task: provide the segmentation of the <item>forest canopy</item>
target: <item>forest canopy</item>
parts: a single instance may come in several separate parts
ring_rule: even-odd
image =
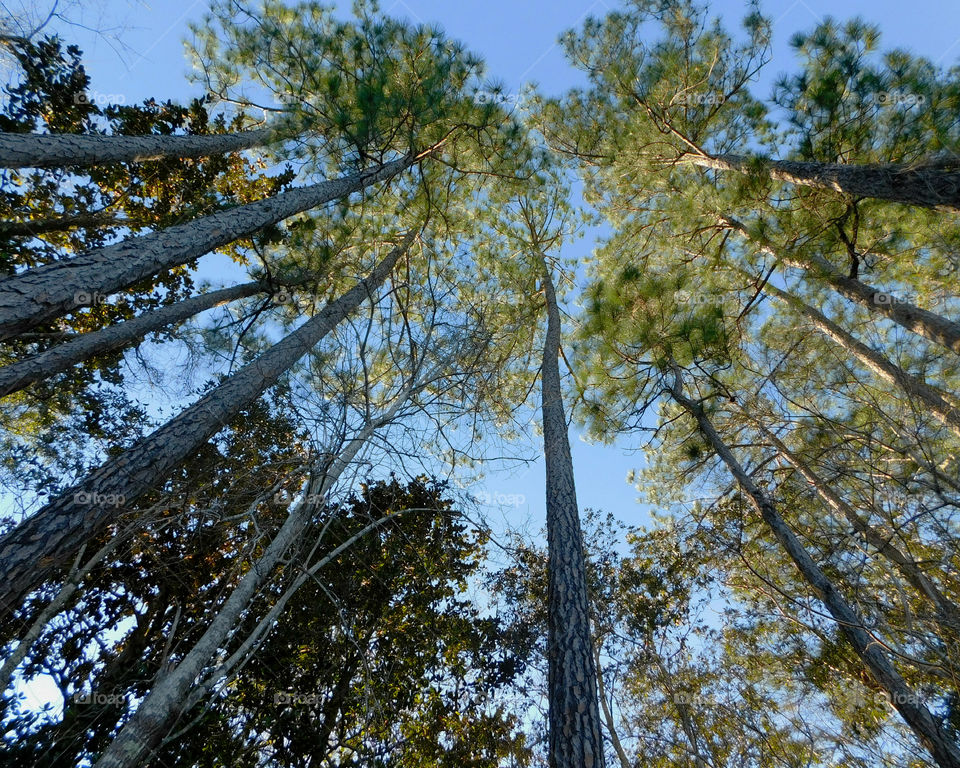
[[[135,103],[101,98],[68,4],[42,15],[0,13],[0,57],[8,67],[0,105],[0,671],[3,710],[0,766],[148,766],[684,768],[960,768],[960,71],[933,52],[888,47],[881,26],[863,18],[823,18],[791,32],[792,69],[772,71],[779,20],[762,3],[697,0],[623,0],[559,35],[570,86],[551,92],[528,81],[513,95],[491,73],[483,55],[434,24],[408,19],[371,1],[211,0],[186,37],[192,99],[161,92]],[[629,480],[644,513],[584,506],[584,486],[623,482],[607,465],[579,463],[579,444],[636,452]],[[517,496],[497,483],[527,465],[544,468]]]

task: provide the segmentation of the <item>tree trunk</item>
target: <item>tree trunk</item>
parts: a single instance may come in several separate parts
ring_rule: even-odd
[[[393,417],[403,400],[398,398],[384,417],[369,421],[325,473],[319,483],[311,483],[308,489],[308,498],[301,502],[287,518],[263,554],[244,575],[204,633],[179,664],[158,681],[96,764],[96,768],[134,768],[145,763],[176,719],[183,713],[190,689],[194,686],[203,669],[227,642],[229,635],[269,574],[307,526],[318,503],[308,500],[323,498],[374,432]],[[314,573],[368,532],[391,518],[376,520],[309,569]],[[298,585],[307,581],[308,575],[301,573],[296,580]]]
[[[108,326],[98,331],[82,334],[41,353],[0,368],[0,397],[16,392],[38,381],[44,380],[85,360],[125,349],[149,334],[180,322],[209,309],[243,298],[269,291],[271,287],[269,283],[257,281],[210,292],[177,302],[119,324]]]
[[[106,211],[99,211],[75,215],[22,221],[0,221],[0,236],[14,236],[33,237],[52,232],[60,232],[76,228],[100,228],[110,226],[128,226],[131,222]]]
[[[934,606],[945,629],[952,633],[960,632],[960,608],[941,592],[937,587],[922,571],[913,558],[899,550],[890,540],[875,529],[848,504],[799,457],[792,452],[779,438],[759,423],[758,428],[788,463],[794,466],[826,504],[845,518],[854,530],[858,532],[869,545],[873,547],[899,570],[906,580],[925,598]]]
[[[606,725],[609,738],[622,768],[632,768],[629,758],[621,742],[612,711],[607,701],[607,694],[604,687],[602,667],[597,649],[594,649],[594,660],[597,671],[598,696],[604,721]]]
[[[936,417],[960,437],[960,411],[953,397],[919,378],[907,373],[853,337],[816,310],[808,306],[799,299],[767,282],[763,289],[799,311],[806,317],[825,335],[886,381],[899,387],[907,396],[923,402]]]
[[[42,634],[47,625],[64,607],[91,570],[106,558],[115,547],[124,540],[120,535],[109,540],[103,547],[80,568],[80,562],[85,550],[81,549],[74,567],[54,599],[41,610],[23,636],[19,638],[16,648],[4,661],[0,671],[0,694],[4,693],[10,685],[13,676],[20,664],[27,656],[30,650]]]
[[[109,135],[0,133],[0,168],[49,168],[130,162],[142,162],[167,158],[198,158],[234,152],[267,144],[281,135],[273,127],[240,132],[208,135]]]
[[[883,651],[881,644],[866,631],[859,616],[817,564],[781,516],[773,502],[755,484],[716,431],[701,405],[683,395],[680,371],[675,368],[675,380],[669,390],[674,400],[696,419],[700,432],[734,476],[743,491],[805,580],[828,610],[875,681],[887,694],[893,707],[898,711],[941,768],[960,768],[960,749],[907,685]]]
[[[954,213],[960,212],[960,171],[945,166],[868,165],[856,165],[793,161],[778,161],[765,158],[754,158],[733,154],[713,156],[686,155],[681,162],[721,171],[735,171],[748,174],[756,172],[766,174],[772,179],[797,185],[823,189],[831,189],[855,198],[871,198]]]
[[[575,489],[573,467],[562,397],[559,364],[561,324],[556,295],[545,257],[541,255],[542,275],[548,318],[541,373],[548,541],[548,680],[549,718],[549,768],[601,768],[604,764],[598,705],[597,676],[591,631],[584,548]]]
[[[53,263],[10,277],[0,283],[0,341],[93,302],[102,301],[106,296],[173,267],[185,264],[219,247],[297,214],[349,195],[377,182],[390,179],[415,163],[418,158],[411,156],[352,175],[285,192],[270,198],[220,211],[199,219],[91,251],[71,259]]]
[[[28,592],[40,585],[68,558],[73,556],[83,541],[101,532],[122,513],[123,506],[132,503],[158,484],[182,461],[271,386],[294,364],[385,281],[396,263],[409,247],[417,233],[412,230],[399,245],[380,261],[368,276],[258,358],[225,380],[201,399],[125,453],[109,460],[79,483],[30,517],[0,539],[0,615],[9,615]]]
[[[680,721],[680,725],[688,744],[687,750],[693,758],[697,768],[714,768],[721,765],[722,761],[716,760],[716,755],[712,754],[713,762],[708,762],[700,749],[700,732],[691,715],[690,708],[691,703],[686,696],[677,691],[671,680],[671,671],[667,669],[659,655],[654,651],[653,663],[656,668],[656,674],[657,682],[662,685]],[[702,739],[712,753],[713,745],[706,739]],[[651,634],[647,641],[653,643]]]
[[[742,223],[730,217],[722,217],[720,222],[741,234],[761,251],[791,267],[802,269],[808,274],[825,280],[836,291],[851,301],[876,314],[883,315],[904,328],[954,352],[960,354],[960,324],[904,301],[899,301],[893,295],[883,292],[839,272],[824,258],[817,256],[810,257],[810,264],[780,254],[768,245],[756,242]]]

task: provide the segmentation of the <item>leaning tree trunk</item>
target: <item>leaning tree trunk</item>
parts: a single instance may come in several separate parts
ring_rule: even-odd
[[[60,612],[80,586],[82,582],[93,568],[101,563],[124,539],[121,535],[111,539],[92,557],[81,568],[81,559],[86,550],[82,548],[75,564],[56,596],[38,613],[25,633],[17,639],[17,646],[0,667],[0,694],[6,692],[17,669],[46,629],[49,622]]]
[[[883,379],[901,389],[904,394],[925,404],[938,420],[960,437],[960,410],[954,397],[906,372],[846,332],[819,312],[792,295],[766,282],[763,290],[793,307],[806,317],[826,336]]]
[[[607,701],[607,695],[604,684],[602,667],[598,649],[594,647],[594,660],[597,671],[598,696],[603,717],[609,738],[622,768],[632,768],[629,758],[621,742],[613,713]]]
[[[411,231],[399,245],[380,261],[368,276],[258,358],[228,378],[197,402],[132,448],[107,462],[76,485],[38,511],[0,539],[0,616],[9,615],[28,592],[40,585],[77,552],[83,541],[100,533],[122,513],[122,507],[135,501],[163,480],[176,466],[271,386],[294,364],[385,281],[396,263],[409,247],[417,233]]]
[[[819,256],[810,257],[809,264],[776,251],[771,246],[755,241],[743,223],[729,217],[721,217],[722,224],[738,232],[761,251],[791,267],[802,269],[809,275],[825,280],[835,291],[874,314],[883,315],[904,328],[954,352],[960,354],[960,325],[937,314],[900,300],[891,294],[876,289],[856,279],[839,273],[826,259]]]
[[[356,174],[285,192],[273,197],[223,210],[199,219],[91,251],[71,259],[53,263],[21,273],[0,282],[0,340],[9,338],[173,267],[185,264],[213,250],[294,215],[347,196],[377,182],[390,179],[418,161],[414,154]]]
[[[546,475],[546,501],[548,540],[548,690],[549,712],[549,764],[551,768],[600,768],[605,764],[598,706],[597,674],[590,621],[584,547],[575,488],[573,466],[562,396],[559,366],[561,319],[555,291],[545,256],[541,255],[542,277],[548,318],[542,365],[542,410]]]
[[[384,417],[369,421],[324,474],[308,487],[308,495],[289,515],[261,557],[257,559],[235,587],[206,630],[177,666],[160,678],[96,764],[96,768],[134,768],[144,764],[176,719],[184,710],[188,695],[204,668],[225,644],[229,635],[267,577],[306,528],[317,505],[312,499],[322,499],[377,428],[392,419],[401,403],[398,398]],[[320,562],[328,562],[358,537],[353,537]],[[300,584],[307,580],[302,573]]]
[[[682,162],[721,171],[735,171],[748,174],[761,173],[773,179],[801,186],[833,190],[857,198],[872,198],[953,213],[960,212],[960,171],[947,167],[932,165],[909,166],[897,164],[879,165],[856,165],[795,161],[778,161],[760,157],[753,158],[735,154],[713,155],[685,155]]]
[[[941,768],[960,768],[960,749],[905,682],[882,649],[882,645],[866,631],[860,617],[818,565],[782,517],[773,502],[754,482],[716,431],[701,404],[685,396],[679,369],[675,368],[675,379],[669,391],[674,400],[696,419],[700,432],[734,476],[743,491],[805,580],[828,610],[874,680],[888,696],[892,704]]]
[[[866,543],[873,547],[899,570],[906,580],[926,599],[932,604],[938,615],[938,620],[944,630],[953,633],[960,632],[960,608],[944,594],[925,574],[913,558],[898,549],[892,542],[891,537],[880,533],[864,519],[805,462],[795,454],[775,435],[759,423],[758,429],[788,463],[794,467],[827,505],[845,518],[852,528],[860,534]]]
[[[128,348],[149,334],[183,321],[209,309],[243,298],[270,291],[272,286],[268,282],[256,281],[195,296],[144,314],[127,321],[106,327],[98,331],[78,335],[41,353],[0,368],[0,398],[38,382],[44,380],[90,358],[99,357]]]
[[[103,228],[111,226],[129,226],[131,222],[105,210],[66,216],[30,220],[12,221],[0,221],[0,237],[32,237],[53,232],[61,232],[77,228]]]
[[[283,133],[271,128],[211,135],[109,135],[0,133],[0,168],[48,168],[130,162],[142,162],[167,158],[198,158],[229,153],[264,145],[278,138]]]

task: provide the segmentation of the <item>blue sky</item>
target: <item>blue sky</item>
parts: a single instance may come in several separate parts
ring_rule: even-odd
[[[558,94],[581,78],[567,63],[556,38],[566,29],[579,26],[587,15],[601,16],[618,5],[612,0],[386,0],[381,5],[388,14],[437,24],[487,60],[489,77],[501,81],[510,93],[533,80],[548,94]],[[188,24],[202,18],[207,0],[156,0],[147,3],[130,0],[94,0],[79,7],[66,7],[65,15],[83,26],[57,26],[84,50],[95,93],[130,104],[148,97],[182,99],[199,92],[187,82],[188,67],[183,54],[183,39],[189,34]],[[767,87],[776,75],[795,65],[787,43],[793,32],[808,29],[828,15],[844,19],[858,14],[882,27],[884,48],[905,47],[947,67],[960,61],[960,4],[947,0],[915,0],[908,4],[892,0],[767,0],[761,7],[774,22],[774,58],[762,77]],[[580,503],[613,512],[626,523],[641,523],[646,515],[636,503],[636,492],[624,481],[629,470],[638,466],[642,457],[623,449],[588,445],[572,436]],[[526,500],[518,509],[506,508],[502,511],[515,523],[527,515],[535,529],[543,518],[543,467],[537,464],[505,476],[491,477],[479,493],[522,495]],[[719,0],[711,5],[733,27],[745,13],[745,3],[738,0]],[[589,237],[571,245],[571,256],[585,255],[592,247]],[[26,0],[6,1],[5,6],[15,13],[18,2],[30,7]],[[217,267],[207,263],[205,275]]]
[[[536,81],[548,93],[561,93],[576,75],[565,60],[556,38],[565,30],[579,25],[587,15],[601,16],[618,5],[615,0],[401,0],[384,0],[381,7],[390,14],[441,25],[450,36],[462,40],[486,58],[491,76],[502,79],[511,91],[530,81]],[[70,36],[82,45],[96,88],[106,93],[120,93],[132,102],[148,96],[182,97],[192,92],[183,77],[188,71],[181,49],[189,22],[201,19],[208,0],[91,0],[64,14],[82,23],[87,29],[75,27]],[[775,38],[774,60],[768,70],[771,74],[793,65],[787,42],[793,32],[808,28],[829,14],[840,19],[858,15],[881,25],[885,47],[905,47],[948,66],[960,60],[960,5],[949,0],[916,0],[908,4],[894,0],[766,0],[761,7],[774,22]],[[742,0],[716,0],[711,7],[732,26],[745,14]],[[12,9],[28,0],[3,3]],[[104,34],[97,36],[88,31],[100,29]]]

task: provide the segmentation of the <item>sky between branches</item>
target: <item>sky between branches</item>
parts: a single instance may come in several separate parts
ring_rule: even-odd
[[[81,0],[82,8],[60,6],[76,25],[52,24],[69,41],[81,46],[95,98],[132,105],[149,97],[185,101],[203,91],[188,81],[189,66],[183,55],[183,41],[189,34],[188,24],[201,20],[208,0]],[[557,39],[565,30],[580,26],[587,16],[601,16],[619,5],[614,0],[383,0],[383,12],[417,22],[436,24],[486,59],[489,77],[502,84],[507,95],[515,94],[531,81],[551,96],[583,82],[583,75],[567,64]],[[793,33],[810,29],[828,15],[842,20],[858,15],[882,29],[881,49],[904,47],[946,68],[960,63],[960,3],[950,0],[790,0],[764,0],[762,9],[774,22],[773,59],[763,72],[757,95],[768,95],[775,76],[796,66],[788,42]],[[643,463],[642,454],[626,450],[639,445],[638,437],[615,447],[594,446],[575,439],[572,444],[580,505],[612,512],[626,524],[639,524],[646,520],[645,510],[636,503],[636,492],[626,481],[627,472]],[[541,527],[545,512],[543,462],[539,461],[523,469],[492,476],[474,492],[482,498],[524,498],[523,503],[488,510],[494,519],[501,514],[515,526],[528,519],[531,530]],[[237,282],[243,275],[224,259],[209,255],[201,260],[200,276],[216,286]],[[712,11],[722,16],[728,28],[735,28],[744,14],[744,0],[712,0]],[[565,256],[585,257],[593,247],[592,232],[570,245]],[[23,7],[35,8],[33,2],[14,0],[3,4],[14,15]],[[340,2],[346,11],[350,2]]]

